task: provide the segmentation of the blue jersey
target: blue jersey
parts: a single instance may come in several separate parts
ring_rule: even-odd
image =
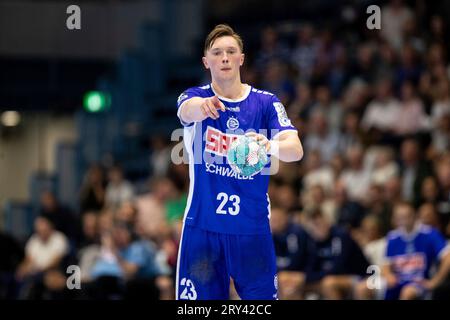
[[[423,225],[419,225],[414,233],[409,235],[400,230],[391,231],[388,235],[388,239],[386,255],[388,261],[391,265],[394,273],[399,279],[400,283],[415,281],[419,281],[425,278],[429,278],[429,272],[431,267],[445,251],[446,246],[446,242],[442,235],[436,230],[428,226]]]
[[[269,183],[268,164],[263,172],[250,177],[242,176],[233,172],[226,159],[226,155],[231,142],[239,135],[252,131],[264,134],[269,139],[274,139],[279,134],[286,131],[296,131],[287,116],[284,107],[275,95],[247,86],[247,90],[242,98],[235,100],[228,99],[218,96],[226,108],[226,112],[218,111],[220,116],[217,120],[208,118],[201,122],[191,123],[182,123],[184,127],[184,143],[189,156],[190,187],[184,223],[210,231],[229,234],[265,234],[270,233],[269,221],[270,211],[269,200],[267,192]],[[182,93],[178,99],[178,116],[180,116],[180,109],[187,100],[194,97],[211,97],[215,94],[210,84],[205,86],[190,88]]]

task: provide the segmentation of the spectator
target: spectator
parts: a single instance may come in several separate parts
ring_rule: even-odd
[[[115,222],[114,226],[112,230],[112,235],[107,233],[102,235],[102,246],[98,260],[93,266],[91,270],[91,274],[94,281],[88,289],[89,294],[97,298],[112,298],[116,296],[122,296],[126,299],[142,299],[144,296],[147,299],[158,299],[160,289],[168,290],[167,286],[159,289],[158,284],[165,281],[159,280],[159,277],[165,277],[164,273],[168,272],[167,266],[157,264],[155,247],[151,242],[139,240],[135,234],[131,225],[123,222]],[[103,292],[102,284],[106,278],[112,286],[114,290]],[[125,280],[125,285],[123,288],[120,280]]]
[[[405,139],[401,146],[401,159],[402,189],[402,196],[404,200],[411,201],[416,207],[420,200],[420,193],[423,180],[428,176],[432,175],[432,169],[428,162],[422,159],[419,152],[419,145],[417,141],[413,139]]]
[[[145,238],[149,238],[155,240],[158,238],[162,230],[168,228],[166,217],[166,204],[169,199],[175,198],[176,193],[176,189],[172,181],[164,176],[159,178],[155,178],[150,181],[150,192],[147,193],[138,197],[136,202],[137,212],[137,221],[136,225],[138,234]]]
[[[308,134],[305,140],[305,148],[308,152],[314,150],[319,150],[323,161],[328,162],[332,158],[334,154],[339,152],[339,138],[340,140],[339,132],[334,132],[329,128],[328,121],[324,113],[320,111],[314,111],[311,117]]]
[[[450,271],[450,256],[448,248],[443,237],[435,229],[422,225],[417,222],[415,210],[412,205],[405,203],[399,203],[394,209],[394,217],[397,228],[389,233],[387,239],[386,263],[383,267],[383,274],[386,279],[388,288],[385,298],[389,300],[401,299],[404,300],[411,300],[425,297],[428,291],[436,289],[443,282]],[[439,259],[441,262],[439,268],[434,275],[430,275],[430,269]]]
[[[381,19],[383,27],[381,30],[381,34],[395,50],[400,51],[403,44],[403,30],[405,25],[413,16],[412,11],[404,5],[402,0],[391,0],[389,4],[383,7],[381,11]]]
[[[340,178],[339,178],[343,183],[345,185],[348,196],[350,200],[357,201],[364,203],[370,185],[371,177],[371,173],[369,169],[364,167],[363,162],[364,150],[359,146],[352,146],[347,150],[346,157],[347,155],[348,168],[344,170]]]
[[[334,203],[334,207],[336,211],[334,215],[337,225],[346,230],[349,231],[360,226],[361,220],[362,220],[366,213],[364,208],[359,202],[353,201],[348,198],[347,193],[346,185],[339,179],[334,186],[334,195],[333,199]]]
[[[279,60],[284,62],[289,60],[289,51],[286,45],[283,44],[279,39],[279,33],[271,26],[264,28],[261,34],[261,46],[256,56],[255,61],[255,65],[259,72],[263,72],[263,71],[271,61],[275,60]]]
[[[324,217],[320,210],[306,210],[304,218],[304,225],[306,230],[312,239],[308,247],[308,259],[306,263],[306,268],[305,287],[311,287],[320,293],[321,296],[326,299],[343,299],[351,294],[357,278],[366,274],[368,263],[362,251],[348,233],[336,227],[332,226]]]
[[[383,147],[378,149],[377,149],[375,157],[374,169],[372,173],[371,182],[374,184],[384,186],[388,180],[392,177],[399,176],[399,168],[397,164],[394,160],[394,152],[391,148],[387,147]]]
[[[82,214],[89,211],[93,212],[97,212],[103,208],[105,200],[105,192],[106,184],[102,168],[98,165],[92,165],[88,170],[83,182],[80,192],[80,209]]]
[[[318,45],[314,38],[314,33],[315,31],[313,26],[309,24],[305,24],[305,25],[299,28],[297,35],[297,41],[296,45],[293,50],[291,56],[291,60],[293,64],[296,68],[299,74],[298,78],[304,81],[308,81],[311,77],[317,56],[318,50]]]
[[[374,100],[370,102],[366,109],[361,123],[363,128],[368,132],[371,132],[372,138],[374,142],[386,141],[386,135],[390,133],[394,126],[394,120],[399,111],[400,107],[399,101],[392,96],[391,82],[386,79],[384,80],[380,80],[376,85],[376,96]],[[387,141],[389,141],[388,136]]]
[[[300,290],[304,283],[304,270],[306,258],[306,252],[307,236],[302,227],[292,222],[287,211],[280,207],[272,207],[271,212],[271,218],[270,223],[273,236],[276,255],[277,259],[278,277],[280,291],[279,295],[280,299],[301,299],[301,294]]]
[[[106,206],[112,209],[118,209],[123,202],[128,201],[132,201],[134,198],[134,191],[132,186],[130,182],[124,179],[123,172],[119,166],[115,166],[110,169],[108,174],[109,180],[106,190],[106,194],[105,201]]]
[[[417,133],[427,129],[429,121],[424,111],[422,101],[415,95],[415,89],[412,83],[406,80],[401,87],[401,103],[398,111],[393,120],[396,126],[393,127],[394,133],[400,136],[405,136]]]
[[[46,272],[59,267],[63,259],[69,252],[69,245],[67,237],[63,233],[56,231],[51,220],[44,216],[40,216],[35,219],[34,227],[35,232],[26,243],[25,250],[25,258],[18,267],[16,271],[16,277],[21,284],[21,290],[18,298],[39,298],[42,293],[43,278]]]
[[[40,200],[40,208],[39,215],[44,216],[51,221],[56,230],[60,231],[66,235],[70,240],[75,240],[78,238],[79,228],[79,223],[75,217],[72,214],[69,209],[66,208],[59,203],[56,197],[52,192],[48,191],[44,191],[41,195]]]

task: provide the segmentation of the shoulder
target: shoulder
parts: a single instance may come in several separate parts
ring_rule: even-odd
[[[205,94],[209,94],[211,91],[211,86],[212,85],[208,84],[207,85],[191,87],[183,91],[182,96],[183,94],[192,93]]]
[[[177,102],[179,104],[188,98],[190,98],[196,96],[203,97],[207,97],[212,95],[211,91],[211,87],[208,83],[207,85],[192,87],[188,88],[181,93],[178,97]]]
[[[268,91],[262,90],[257,88],[251,87],[250,94],[250,98],[253,99],[257,100],[262,103],[268,104],[272,105],[271,104],[275,102],[280,102],[276,95]]]
[[[398,230],[393,230],[389,232],[388,233],[386,237],[387,241],[390,242],[397,240],[401,238],[401,232]]]
[[[443,238],[440,232],[436,229],[430,226],[421,224],[419,228],[419,233],[424,236],[428,238],[434,239],[438,239]]]

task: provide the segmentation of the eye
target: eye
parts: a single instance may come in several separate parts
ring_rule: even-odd
[[[232,49],[234,50],[228,50],[227,53],[230,54],[235,54],[236,52],[236,50]]]

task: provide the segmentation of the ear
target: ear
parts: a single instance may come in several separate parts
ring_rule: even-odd
[[[243,52],[241,55],[240,62],[240,66],[242,66],[244,62],[245,58],[245,54]]]
[[[209,69],[209,67],[206,57],[202,57],[202,61],[206,69]]]

